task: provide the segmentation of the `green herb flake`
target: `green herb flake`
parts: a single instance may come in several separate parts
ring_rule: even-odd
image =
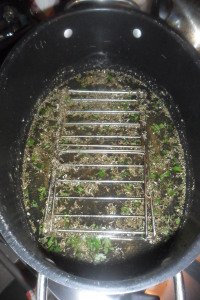
[[[163,128],[164,129],[165,128],[165,124],[163,123],[158,124],[154,123],[151,127],[152,130],[154,134],[160,134]]]
[[[38,203],[34,200],[32,200],[31,203],[31,207],[34,208],[38,208]]]
[[[45,199],[47,195],[47,192],[46,187],[42,186],[38,189],[39,196],[39,200],[41,201]]]
[[[47,237],[46,247],[48,251],[56,253],[60,253],[62,251],[60,246],[56,237],[52,236],[51,237]]]
[[[132,123],[137,122],[140,120],[140,115],[138,114],[133,114],[129,116],[129,122],[134,122]]]
[[[175,165],[172,169],[173,172],[176,173],[181,173],[182,172],[182,168],[181,165]]]
[[[181,220],[180,219],[179,217],[175,219],[176,225],[180,225]]]
[[[100,169],[98,172],[98,174],[97,174],[100,179],[106,178],[105,177],[106,175],[106,171],[104,169]]]
[[[105,237],[102,241],[103,251],[105,255],[106,253],[106,255],[114,249],[112,246],[112,243],[110,239],[106,238]]]
[[[99,238],[95,237],[87,237],[86,240],[87,245],[90,251],[93,253],[99,252],[99,251],[101,248],[101,240]]]
[[[35,140],[34,139],[30,137],[27,141],[27,145],[30,147],[33,147],[35,144]]]

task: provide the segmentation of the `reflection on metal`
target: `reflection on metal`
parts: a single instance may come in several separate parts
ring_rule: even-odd
[[[68,39],[69,38],[73,35],[73,30],[69,28],[65,30],[64,33],[64,37]]]
[[[133,36],[137,39],[141,38],[142,36],[142,32],[139,28],[135,28],[133,31]]]
[[[86,300],[84,299],[91,300],[113,300],[113,298],[117,300],[123,299],[124,297],[125,296],[120,296],[114,297],[106,295],[102,293],[87,291],[86,291],[83,290],[78,292],[78,299],[76,300]]]
[[[80,101],[81,102],[85,101],[83,102],[94,102],[92,101],[107,102],[105,103],[110,102],[136,102],[139,100],[133,99],[119,99],[115,98],[117,99],[103,98],[100,99],[96,98],[87,98],[87,97],[83,99],[79,98],[75,98],[71,100],[76,102]]]
[[[66,4],[65,9],[70,9],[80,6],[78,5],[86,4],[86,5],[88,4],[93,5],[93,4],[97,6],[99,4],[103,6],[108,5],[113,5],[115,2],[115,5],[124,5],[133,8],[139,9],[139,7],[135,2],[134,0],[71,0]]]
[[[174,284],[175,296],[175,300],[183,300],[187,299],[185,297],[185,292],[184,281],[182,273],[178,273],[175,277],[174,275]]]
[[[69,90],[69,93],[73,95],[90,94],[98,94],[98,95],[102,94],[118,96],[119,95],[136,95],[140,92],[141,94],[141,91],[115,91],[99,90]],[[95,100],[100,100],[97,98],[95,98]],[[76,100],[75,98],[74,100]]]
[[[37,298],[35,299],[40,300],[47,300],[47,294],[48,280],[45,276],[39,273],[38,275],[37,284]]]
[[[135,2],[140,10],[146,13],[151,13],[152,8],[155,1],[156,0],[133,0],[131,1]]]
[[[132,200],[130,201],[137,200],[144,200],[144,197],[140,198],[139,197],[135,198],[131,197],[56,197],[56,200],[62,199],[73,200],[85,200],[90,201],[88,200],[94,201],[98,200],[105,201],[114,201],[112,200],[119,201],[123,201]]]
[[[184,37],[200,52],[200,1],[192,0],[161,0],[160,3],[159,14],[160,18],[164,20],[173,28]]]
[[[124,6],[132,8],[143,11],[143,12],[150,13],[152,9],[152,6],[154,2],[154,0],[70,0],[66,5],[65,9],[71,9],[82,4],[88,4],[97,6],[98,4],[104,6],[114,5],[115,6]]]
[[[60,300],[120,300],[124,299],[124,295],[112,296],[110,296],[98,291],[98,292],[87,290],[71,288],[65,287],[67,286],[60,285],[54,281],[48,280],[48,288],[50,293],[55,296],[55,300],[59,299]]]
[[[128,164],[124,165],[118,164],[117,165],[113,164],[75,164],[77,165],[71,164],[65,164],[63,165],[66,169],[66,167],[76,167],[80,168],[81,167],[86,168],[90,167],[88,168],[99,168],[103,166],[103,168],[138,168],[143,169],[144,166],[142,165],[134,165]]]
[[[112,122],[113,123],[109,122],[105,122],[101,121],[103,122],[74,122],[66,123],[66,126],[115,126],[120,127],[118,126],[123,127],[136,127],[136,128],[140,127],[140,124],[136,123],[132,124],[133,123],[124,122],[126,123]]]

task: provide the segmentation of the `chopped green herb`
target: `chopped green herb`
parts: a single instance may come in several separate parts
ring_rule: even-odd
[[[31,207],[34,208],[38,208],[38,203],[34,200],[32,200],[31,203]]]
[[[99,238],[95,237],[87,237],[86,240],[87,245],[89,249],[92,253],[96,253],[100,251],[99,250],[101,249],[101,240]]]
[[[151,128],[154,134],[160,134],[162,129],[166,128],[165,127],[165,123],[164,125],[163,123],[157,124],[156,123],[152,125]]]
[[[77,192],[80,196],[84,191],[84,187],[81,185],[77,185],[79,186],[76,186],[74,190],[76,191],[76,194]]]
[[[128,206],[125,206],[121,207],[121,214],[124,215],[128,215],[132,213],[132,209]]]
[[[181,220],[180,220],[179,216],[178,219],[177,217],[175,221],[177,225],[180,225]]]
[[[112,245],[112,243],[110,239],[106,238],[105,238],[103,239],[102,240],[102,245],[104,254],[106,254],[106,255],[114,249]]]
[[[165,171],[163,174],[160,175],[160,180],[165,180],[163,179],[168,178],[172,175],[171,174],[170,170]]]
[[[159,198],[155,198],[154,202],[156,206],[157,205],[160,205],[161,203],[161,199]]]
[[[74,255],[79,255],[79,254],[81,250],[81,237],[80,237],[77,235],[73,235],[69,237],[66,241],[66,245],[71,247],[73,249],[74,253]]]
[[[52,252],[59,253],[62,251],[57,238],[53,236],[49,237],[47,237],[47,241],[46,241],[45,245],[48,251]]]
[[[45,199],[47,195],[47,192],[46,187],[42,186],[38,189],[39,196],[39,200],[41,201]]]
[[[105,178],[106,174],[106,171],[104,169],[100,169],[97,174],[100,179],[101,179]]]
[[[34,139],[30,137],[27,142],[27,144],[29,147],[33,147],[35,144],[35,140]]]
[[[176,173],[181,173],[182,172],[182,168],[181,165],[175,165],[172,169],[173,172]]]
[[[108,83],[112,82],[113,78],[113,75],[110,73],[108,73],[107,78],[106,78]]]
[[[177,192],[172,188],[171,187],[167,189],[167,195],[171,197],[175,196]]]

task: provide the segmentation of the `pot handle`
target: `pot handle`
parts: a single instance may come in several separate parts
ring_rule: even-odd
[[[133,1],[135,0],[70,0],[65,6],[65,10],[69,10],[74,8],[75,7],[83,4],[95,6],[99,5],[102,6],[107,6],[113,5],[111,6],[116,5],[120,7],[134,8],[135,9],[140,10],[140,7]]]

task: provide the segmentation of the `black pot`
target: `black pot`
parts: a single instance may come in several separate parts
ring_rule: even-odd
[[[200,63],[199,56],[191,46],[172,31],[158,21],[130,9],[93,8],[78,11],[62,15],[41,25],[34,30],[17,45],[6,59],[1,70],[0,85],[0,163],[1,167],[0,178],[0,229],[5,239],[19,256],[23,260],[38,272],[61,284],[78,289],[100,290],[110,294],[118,294],[141,290],[158,283],[174,275],[191,263],[198,254],[200,249],[200,224],[199,220],[200,206],[200,80]],[[95,266],[77,265],[70,263],[64,266],[55,265],[46,260],[44,254],[39,248],[29,227],[22,201],[21,180],[23,153],[28,132],[33,116],[35,105],[39,97],[46,90],[53,85],[52,81],[58,72],[65,67],[65,80],[71,76],[71,71],[76,72],[97,67],[116,68],[116,65],[143,73],[146,77],[153,78],[158,85],[164,87],[172,96],[185,123],[185,132],[191,156],[191,164],[194,172],[195,186],[192,193],[187,193],[188,208],[183,227],[168,241],[160,245],[148,253],[135,257],[128,261],[112,266]],[[135,28],[140,30],[142,34],[140,38],[135,38],[132,33]],[[70,38],[64,38],[65,29],[72,29],[73,33]],[[188,186],[190,181],[190,173],[188,173]]]

